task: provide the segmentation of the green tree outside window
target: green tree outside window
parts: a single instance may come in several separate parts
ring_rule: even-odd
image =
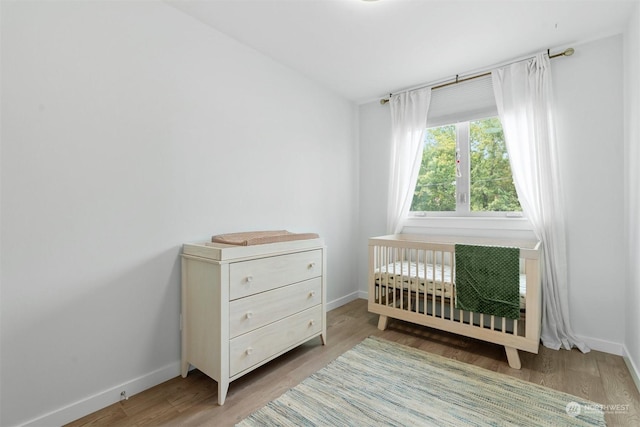
[[[439,212],[456,212],[456,180],[465,179],[470,181],[469,200],[471,212],[516,212],[521,210],[514,185],[502,127],[498,117],[468,122],[468,145],[461,144],[461,149],[469,149],[470,176],[456,177],[456,164],[457,128],[455,124],[427,129],[421,167],[410,211]]]

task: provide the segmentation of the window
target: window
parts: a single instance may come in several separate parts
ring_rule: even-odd
[[[454,213],[459,216],[476,215],[487,215],[492,212],[517,212],[521,211],[513,181],[501,123],[497,117],[481,119],[434,127],[427,129],[424,142],[423,158],[411,208],[411,212],[423,212]]]
[[[412,216],[517,216],[521,210],[513,182],[502,126],[498,117],[491,77],[488,76],[433,90],[427,121],[428,128],[425,136],[422,162],[411,208]]]

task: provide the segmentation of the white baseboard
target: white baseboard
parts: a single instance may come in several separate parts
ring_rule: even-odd
[[[626,346],[624,346],[624,353],[623,358],[631,374],[633,380],[639,392],[640,392],[640,367],[636,365],[630,357],[628,352]]]
[[[359,291],[357,291],[342,297],[334,300],[327,303],[326,310],[329,311],[339,307],[359,298]]]
[[[592,338],[580,335],[576,335],[576,337],[584,342],[590,349],[603,352],[620,356],[624,356],[624,348],[623,344]]]
[[[106,390],[85,398],[73,403],[33,419],[21,425],[27,427],[62,425],[71,422],[108,406],[121,400],[121,392],[125,390],[127,398],[162,383],[179,375],[180,375],[180,362],[174,362],[164,367]]]

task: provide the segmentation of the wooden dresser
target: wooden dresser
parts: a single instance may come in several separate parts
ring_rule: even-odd
[[[322,344],[326,344],[326,270],[325,266],[326,252],[322,239],[310,239],[250,246],[234,246],[210,243],[184,245],[182,259],[182,311],[181,315],[182,347],[181,375],[186,378],[191,364],[218,382],[218,405],[224,404],[230,382],[297,346],[320,335]]]

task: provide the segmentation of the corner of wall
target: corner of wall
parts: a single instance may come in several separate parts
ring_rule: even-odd
[[[637,309],[640,302],[640,266],[636,263],[640,253],[640,223],[638,219],[640,212],[640,172],[640,124],[637,119],[640,112],[640,83],[637,77],[640,73],[640,2],[637,2],[634,10],[629,19],[624,35],[624,93],[625,133],[624,137],[625,151],[625,235],[627,239],[625,251],[627,258],[626,274],[627,288],[626,308],[625,319],[626,328],[624,350],[624,359],[639,391],[640,389],[640,336],[638,332],[640,328],[640,314]]]
[[[624,347],[624,352],[623,359],[630,373],[635,385],[640,393],[640,367],[634,363],[634,361],[629,357],[628,350]]]

